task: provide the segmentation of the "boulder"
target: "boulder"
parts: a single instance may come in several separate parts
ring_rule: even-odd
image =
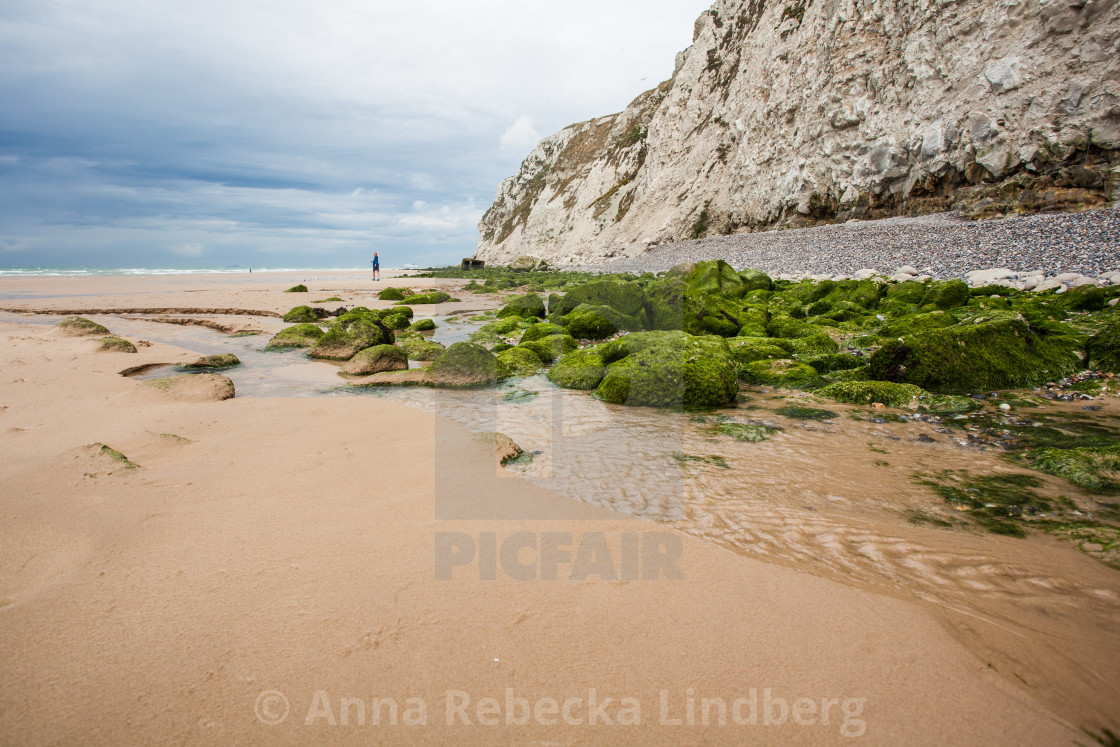
[[[324,333],[322,329],[316,325],[308,323],[302,323],[283,329],[272,338],[265,347],[265,350],[274,350],[312,347],[323,337]]]
[[[189,402],[212,402],[225,400],[235,396],[235,388],[233,382],[227,377],[215,374],[184,374],[153,379],[142,382],[143,391],[162,399]]]
[[[369,314],[350,312],[336,320],[325,334],[308,352],[308,357],[331,360],[348,360],[361,350],[377,345],[394,344],[395,338],[393,330]]]
[[[537,264],[537,260],[533,257],[527,255],[523,255],[510,262],[508,266],[511,271],[518,272],[528,272],[533,270]]]
[[[1032,326],[1021,316],[1007,312],[994,312],[954,326],[925,331],[887,342],[869,360],[874,379],[915,385],[935,393],[965,393],[1031,386],[1067,376],[1082,367],[1069,336],[1046,333]]]
[[[413,294],[410,290],[393,287],[390,286],[383,289],[378,295],[379,300],[386,301],[399,301],[403,300],[408,296]]]
[[[241,362],[236,355],[227,353],[204,356],[190,363],[181,364],[181,368],[194,369],[222,369],[234,367],[241,365]]]
[[[616,404],[660,406],[713,407],[734,403],[737,393],[736,366],[725,340],[714,336],[698,337],[679,331],[637,332],[602,346],[602,357],[607,365],[603,379],[596,390],[596,397]]]
[[[444,303],[452,300],[450,295],[441,291],[433,291],[425,293],[409,295],[404,301],[397,301],[398,305],[406,303],[411,305],[424,304],[435,304]]]
[[[511,461],[521,456],[525,452],[510,437],[498,432],[484,432],[473,435],[472,440],[494,451],[495,461],[501,466],[505,466]]]
[[[512,347],[497,354],[497,359],[515,376],[530,376],[536,373],[542,366],[542,361],[536,352],[523,347]]]
[[[570,335],[552,335],[518,345],[535,353],[545,365],[551,365],[554,360],[569,353],[578,348],[578,343]]]
[[[632,318],[644,313],[645,296],[638,284],[610,278],[586,283],[576,287],[566,293],[554,307],[550,302],[549,311],[566,315],[581,305],[609,307],[619,313]]]
[[[532,325],[526,329],[520,340],[521,343],[528,342],[559,334],[564,335],[568,335],[568,330],[564,327],[556,324],[545,322],[541,322]]]
[[[283,292],[290,293],[304,293],[308,292],[308,288],[302,284],[297,285],[293,286]]]
[[[130,342],[124,339],[114,336],[109,336],[97,339],[100,344],[99,350],[107,352],[138,353],[137,348]]]
[[[970,297],[969,286],[962,280],[951,280],[943,282],[936,282],[929,285],[921,302],[922,306],[932,304],[940,309],[950,309],[966,305]]]
[[[412,323],[409,328],[410,331],[422,332],[435,330],[438,327],[432,319],[421,319]]]
[[[492,385],[509,376],[509,371],[494,355],[481,346],[467,342],[459,342],[452,345],[425,370],[427,380],[432,386],[451,387],[472,387]]]
[[[746,364],[740,368],[738,375],[741,380],[750,384],[762,384],[791,389],[804,389],[820,385],[822,381],[817,370],[810,365],[791,359],[774,359],[772,360],[757,360]]]
[[[907,384],[879,381],[847,381],[830,384],[818,390],[816,394],[823,397],[846,403],[865,405],[876,403],[891,407],[906,407],[915,402],[926,393],[919,387]]]
[[[290,324],[307,323],[314,323],[318,321],[320,317],[312,306],[302,305],[290,309],[283,317],[283,321]]]
[[[424,361],[434,360],[441,355],[447,349],[441,344],[416,335],[401,339],[397,343],[409,360]]]
[[[586,390],[592,390],[598,387],[604,376],[606,366],[598,346],[573,351],[565,355],[549,370],[548,375],[549,380],[564,388]]]
[[[374,374],[386,371],[404,370],[408,368],[408,359],[404,351],[394,345],[378,345],[361,350],[341,366],[341,372],[352,375],[363,375]]]
[[[562,318],[562,325],[574,339],[599,340],[611,337],[621,329],[635,330],[637,326],[634,322],[608,306],[593,306],[586,304],[581,304]]]
[[[95,322],[79,316],[67,316],[54,326],[67,336],[79,336],[110,335],[109,329]]]
[[[790,354],[789,341],[775,338],[757,337],[736,338],[727,340],[733,358],[741,366],[754,361],[763,360],[788,358]]]
[[[523,296],[516,297],[507,302],[498,312],[498,317],[502,318],[514,316],[529,319],[546,317],[545,303],[537,293],[529,293]]]

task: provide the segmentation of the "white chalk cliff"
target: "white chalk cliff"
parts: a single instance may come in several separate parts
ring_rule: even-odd
[[[696,21],[693,45],[678,55],[674,77],[635,99],[623,112],[573,125],[541,141],[514,175],[501,183],[494,203],[481,221],[477,257],[495,263],[530,254],[556,264],[590,263],[645,252],[647,245],[708,234],[951,207],[957,193],[987,182],[1019,178],[1011,192],[1031,195],[1043,188],[1072,190],[1074,203],[1086,195],[1107,198],[1120,173],[1120,4],[1115,0],[719,0]]]

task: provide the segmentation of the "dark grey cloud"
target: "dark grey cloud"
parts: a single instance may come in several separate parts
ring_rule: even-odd
[[[477,222],[502,178],[511,174],[538,137],[578,120],[618,110],[637,94],[671,73],[674,52],[689,44],[692,20],[707,3],[623,0],[614,3],[486,0],[458,3],[431,0],[402,4],[347,0],[242,0],[175,2],[164,0],[9,0],[0,9],[0,265],[160,266],[164,265],[357,266],[375,246],[395,264],[449,262],[474,251]]]

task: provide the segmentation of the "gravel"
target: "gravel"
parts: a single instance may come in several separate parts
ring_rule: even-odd
[[[772,275],[835,274],[849,275],[866,268],[889,274],[907,264],[937,278],[964,277],[970,270],[1004,268],[1018,272],[1052,276],[1065,272],[1094,277],[1120,270],[1120,208],[1106,208],[1077,213],[1051,213],[973,221],[952,213],[862,221],[800,229],[727,235],[655,246],[641,256],[616,260],[580,269],[603,272],[661,272],[681,262],[722,258],[737,269],[758,269]]]

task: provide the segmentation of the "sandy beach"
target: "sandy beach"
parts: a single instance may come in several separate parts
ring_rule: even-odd
[[[462,281],[399,278],[373,285],[361,272],[204,275],[198,277],[0,278],[0,424],[5,454],[0,466],[0,740],[7,744],[304,744],[320,742],[478,744],[1089,744],[1082,730],[1118,699],[1116,649],[1099,651],[1095,672],[1080,669],[1107,631],[1089,630],[1065,652],[1039,649],[1011,634],[1001,643],[1060,679],[1080,670],[1096,702],[1075,701],[992,665],[974,642],[994,634],[980,622],[973,631],[918,600],[736,553],[659,523],[633,518],[547,490],[497,465],[493,447],[442,415],[373,397],[178,397],[118,372],[130,366],[190,360],[193,352],[156,340],[133,354],[101,352],[97,343],[18,316],[16,312],[87,312],[112,328],[114,316],[213,319],[227,332],[280,330],[280,316],[295,304],[337,296],[341,305],[386,306],[371,291],[387,284],[454,291]],[[1084,583],[1115,605],[1115,572],[1083,557]],[[417,317],[495,308],[495,298],[463,295],[463,302],[437,304]],[[1075,550],[1041,547],[1038,562],[1061,566]],[[309,294],[282,292],[302,281]]]

